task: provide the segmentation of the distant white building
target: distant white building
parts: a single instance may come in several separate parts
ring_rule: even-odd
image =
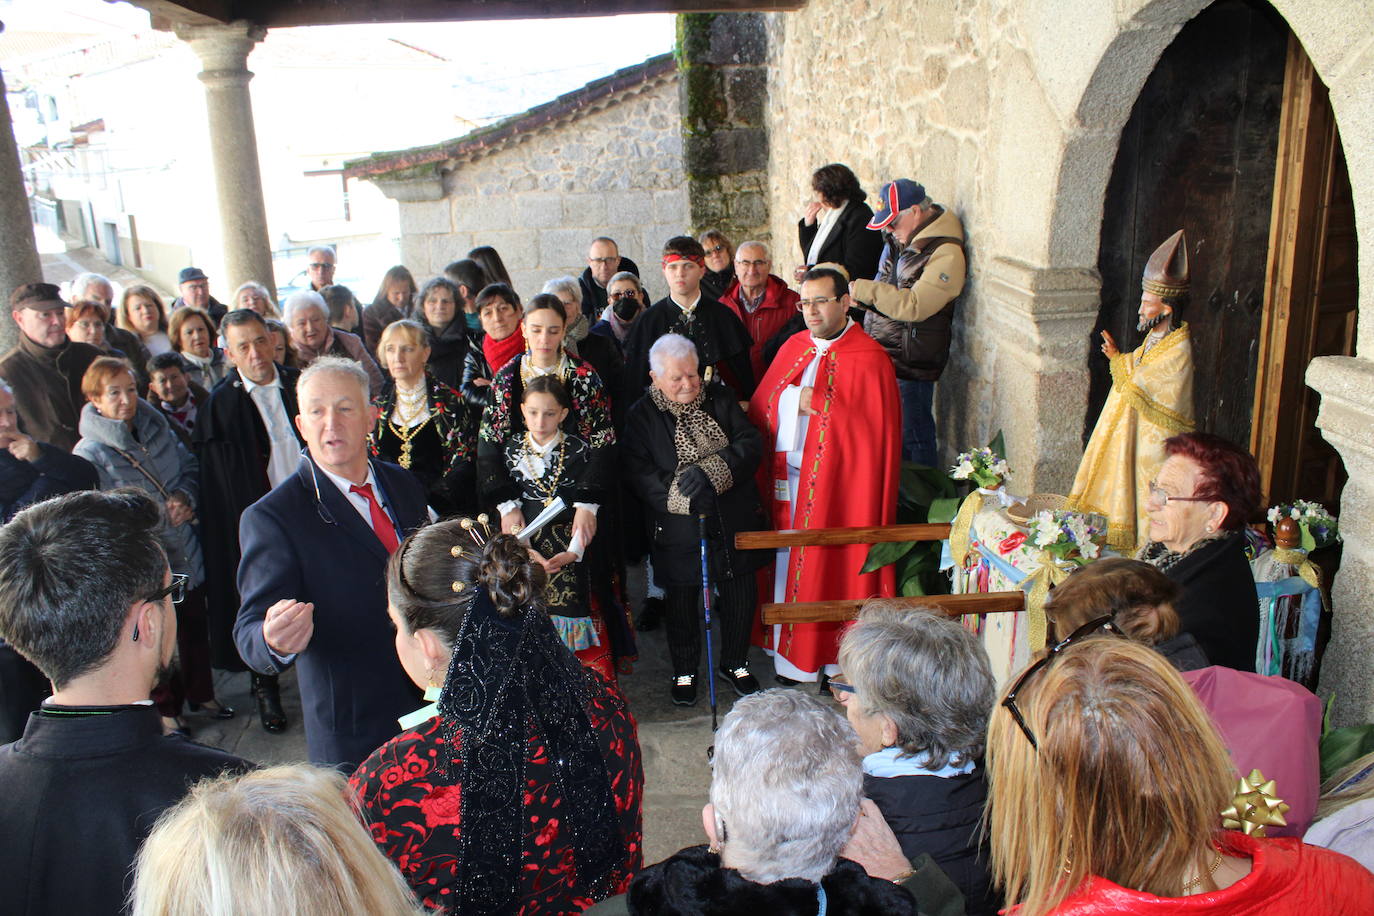
[[[233,293],[221,265],[220,223],[210,157],[204,90],[197,76],[203,66],[189,47],[169,33],[144,29],[101,34],[12,31],[0,36],[9,101],[36,219],[76,241],[100,248],[106,258],[173,290],[179,269],[193,263],[209,273],[213,295],[224,301]],[[399,260],[397,208],[372,185],[344,178],[342,162],[380,148],[435,140],[475,126],[452,113],[460,107],[452,96],[453,63],[441,55],[387,38],[383,31],[284,29],[270,31],[249,57],[254,115],[277,287],[302,286],[305,248],[320,241],[339,244],[338,282],[349,284],[360,299],[370,300],[383,271]]]

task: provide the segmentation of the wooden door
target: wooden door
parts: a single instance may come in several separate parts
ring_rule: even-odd
[[[1107,192],[1099,258],[1103,287],[1097,330],[1108,329],[1124,351],[1138,346],[1144,335],[1135,330],[1144,264],[1153,250],[1178,228],[1185,228],[1190,245],[1191,299],[1181,318],[1191,327],[1194,356],[1194,411],[1197,427],[1242,444],[1249,443],[1264,290],[1274,177],[1289,29],[1266,3],[1221,0],[1187,23],[1161,57],[1137,100],[1123,134]],[[1098,353],[1096,329],[1090,359],[1091,386],[1084,440],[1090,435],[1111,384],[1107,361]]]
[[[1295,36],[1289,42],[1271,226],[1265,300],[1250,446],[1260,465],[1263,489],[1271,504],[1299,498],[1319,500],[1335,513],[1346,475],[1338,453],[1323,439],[1315,424],[1319,397],[1303,380],[1312,357],[1353,354],[1357,303],[1357,256],[1353,201],[1345,159],[1325,87]]]

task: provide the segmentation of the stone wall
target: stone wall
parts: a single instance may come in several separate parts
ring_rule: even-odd
[[[444,163],[438,199],[400,200],[402,260],[421,282],[477,245],[490,244],[500,252],[522,297],[536,294],[548,278],[582,273],[590,240],[602,234],[617,239],[622,253],[643,266],[650,291],[657,296],[663,292],[662,280],[652,268],[665,239],[688,230],[690,221],[684,172],[677,76],[672,74],[611,98],[606,105],[516,139],[478,157]],[[389,194],[397,193],[385,179],[379,183]]]
[[[971,276],[959,309],[951,363],[937,390],[937,414],[945,458],[1004,429],[1017,492],[1065,491],[1078,464],[1086,405],[1088,341],[1097,310],[1100,281],[1096,268],[1105,194],[1123,127],[1151,70],[1180,28],[1208,4],[1205,0],[1025,0],[1014,5],[992,0],[812,0],[799,12],[769,15],[769,197],[776,261],[784,274],[801,258],[794,227],[808,197],[810,172],[831,160],[850,164],[870,194],[891,177],[915,177],[965,221]],[[1335,586],[1336,614],[1322,688],[1335,694],[1339,722],[1374,720],[1374,615],[1365,608],[1374,584],[1374,521],[1364,510],[1374,504],[1374,460],[1367,433],[1374,425],[1374,322],[1361,321],[1355,359],[1317,359],[1307,382],[1324,397],[1319,424],[1352,474],[1342,499],[1346,551]],[[1374,40],[1374,7],[1362,0],[1273,0],[1327,85],[1351,172],[1361,264],[1374,264]],[[1374,306],[1374,281],[1366,272],[1359,285],[1362,306]]]

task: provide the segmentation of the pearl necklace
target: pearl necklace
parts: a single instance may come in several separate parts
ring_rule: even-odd
[[[413,388],[404,389],[397,385],[395,406],[392,417],[394,424],[406,428],[421,424],[427,419],[430,413],[427,386],[422,378],[420,384]]]

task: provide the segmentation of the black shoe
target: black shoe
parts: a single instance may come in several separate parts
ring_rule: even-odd
[[[663,598],[650,596],[646,598],[642,606],[634,628],[639,632],[651,632],[659,627],[665,607],[665,602]]]
[[[254,673],[252,677],[252,691],[256,701],[258,712],[263,728],[270,733],[281,733],[286,729],[288,722],[281,701],[277,676],[265,676]]]
[[[683,675],[675,677],[671,689],[671,697],[674,704],[687,707],[695,705],[697,698],[697,688],[695,682],[695,675]]]
[[[188,702],[187,705],[190,712],[199,713],[203,711],[212,718],[220,720],[226,720],[234,718],[236,714],[235,709],[224,705],[216,700],[211,700],[205,704],[201,704]]]
[[[784,676],[780,674],[776,674],[774,680],[780,685],[787,687],[794,687],[798,685],[800,681]]]
[[[739,697],[744,697],[759,691],[761,686],[755,677],[746,666],[742,665],[732,669],[722,667],[719,671],[720,676],[733,687]]]

